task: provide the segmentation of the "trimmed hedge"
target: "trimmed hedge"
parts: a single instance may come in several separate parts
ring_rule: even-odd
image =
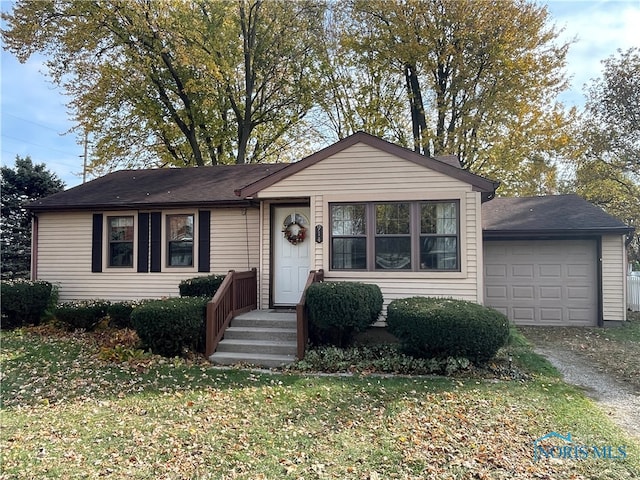
[[[467,301],[450,299],[419,297],[393,300],[387,308],[387,323],[389,331],[400,340],[403,352],[421,358],[465,357],[475,363],[482,363],[492,358],[501,347],[505,345],[509,335],[509,322],[506,316],[495,310]]]
[[[131,321],[131,315],[135,307],[141,303],[137,301],[124,301],[120,302],[114,302],[109,304],[107,308],[107,314],[109,317],[109,326],[117,328],[132,328]]]
[[[223,281],[226,275],[210,275],[208,276],[204,276],[196,277],[182,281],[179,286],[180,297],[200,297],[205,296],[209,298],[213,297]]]
[[[53,288],[51,283],[44,281],[14,280],[1,281],[1,290],[2,298],[0,303],[2,316],[1,325],[3,329],[10,329],[20,327],[26,324],[33,324],[38,325],[40,321],[51,301]]]
[[[97,300],[95,301],[82,301],[61,303],[56,307],[55,316],[58,320],[66,324],[73,329],[83,329],[87,331],[93,331],[100,322],[107,314],[109,306],[109,302],[105,301]]]
[[[169,357],[181,356],[190,350],[204,352],[204,346],[206,310],[207,298],[200,297],[196,298],[186,297],[148,301],[135,308],[131,315],[131,323],[144,345],[154,353]]]
[[[382,293],[377,285],[357,282],[321,282],[312,284],[307,290],[306,300],[309,316],[309,330],[310,340],[315,344],[329,344],[342,347],[352,344],[355,333],[365,330],[377,320],[381,312],[383,303]]]

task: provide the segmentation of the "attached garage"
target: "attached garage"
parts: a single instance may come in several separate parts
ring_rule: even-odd
[[[574,195],[514,198],[496,198],[483,205],[484,304],[505,313],[515,324],[547,326],[600,326],[609,321],[622,321],[626,319],[625,298],[625,238],[631,229],[599,208]]]
[[[502,312],[516,323],[523,325],[555,325],[596,326],[598,318],[597,286],[596,241],[592,240],[517,240],[515,241],[489,241],[485,243],[484,251],[485,271],[485,304]]]

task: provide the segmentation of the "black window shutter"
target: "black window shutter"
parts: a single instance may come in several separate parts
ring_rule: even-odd
[[[93,272],[102,272],[102,261],[103,253],[102,255],[103,235],[103,214],[93,214],[92,235],[92,247],[91,270]]]
[[[149,213],[138,213],[138,248],[137,267],[137,271],[141,273],[145,273],[149,271],[149,235],[150,231],[149,226]]]
[[[150,256],[151,262],[150,272],[161,272],[162,263],[161,252],[162,249],[161,228],[162,213],[158,212],[154,212],[150,214],[151,220],[151,252]]]
[[[211,231],[210,220],[211,213],[209,210],[199,211],[198,232],[198,272],[210,272],[210,235]]]

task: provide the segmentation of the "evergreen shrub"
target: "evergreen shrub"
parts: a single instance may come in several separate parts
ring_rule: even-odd
[[[352,344],[355,334],[365,330],[377,320],[381,312],[383,303],[382,293],[377,285],[357,282],[320,282],[312,284],[307,290],[306,301],[309,317],[309,333],[311,342],[315,344],[329,344],[342,347]]]
[[[138,301],[122,301],[120,302],[113,302],[108,305],[107,309],[107,313],[109,317],[109,326],[122,329],[127,328],[132,328],[131,321],[131,315],[135,307],[141,303]]]
[[[226,275],[210,275],[208,276],[201,276],[183,280],[179,285],[180,297],[208,297],[209,299],[213,297],[223,281]]]
[[[131,314],[131,323],[144,345],[154,353],[169,357],[182,356],[188,351],[204,351],[205,326],[207,297],[185,297],[148,301],[136,307]]]
[[[10,329],[20,327],[27,324],[33,324],[38,325],[49,305],[53,289],[51,283],[44,281],[33,281],[17,279],[15,280],[3,280],[1,283],[1,310],[2,318],[0,323],[3,329]]]
[[[107,314],[109,302],[102,300],[92,300],[90,301],[78,301],[61,303],[56,307],[55,314],[56,319],[64,323],[71,329],[83,329],[87,331],[93,331],[100,322]]]
[[[493,357],[501,347],[505,345],[509,336],[509,322],[506,316],[490,308],[466,301],[452,299],[420,297],[392,300],[387,309],[387,323],[389,331],[400,340],[402,350],[409,355],[425,358],[465,357],[475,363],[483,363]]]

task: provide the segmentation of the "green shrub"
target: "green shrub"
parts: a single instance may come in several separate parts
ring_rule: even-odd
[[[92,331],[108,313],[109,302],[101,300],[81,301],[61,303],[56,307],[55,316],[58,320],[66,324],[73,329],[83,329],[87,331]]]
[[[45,281],[11,280],[1,281],[1,312],[2,316],[1,325],[2,329],[8,329],[20,327],[26,324],[39,324],[44,313],[49,305],[52,294],[52,284]]]
[[[211,275],[205,276],[196,277],[182,281],[179,286],[180,297],[205,297],[212,298],[215,294],[225,277],[224,275]]]
[[[383,300],[382,295],[378,286],[356,282],[322,282],[313,284],[307,289],[306,300],[309,316],[309,332],[311,343],[320,344],[329,344],[342,347],[351,344],[356,333],[363,331],[377,320],[382,309]]]
[[[116,328],[132,328],[131,321],[131,316],[133,309],[141,302],[135,301],[124,301],[120,302],[114,302],[109,304],[107,308],[107,313],[109,317],[109,325]]]
[[[507,317],[492,309],[467,301],[437,298],[413,297],[391,301],[387,309],[387,323],[389,331],[399,339],[404,352],[413,356],[426,358],[465,357],[475,363],[482,363],[493,357],[506,342],[509,335],[509,323]]]
[[[379,344],[380,345],[358,346],[345,349],[329,346],[312,348],[305,355],[304,359],[290,366],[289,370],[307,372],[311,371],[334,372],[370,373],[408,374],[413,375],[442,374],[451,375],[470,368],[470,362],[464,358],[425,359],[412,357],[401,353],[395,345]]]
[[[186,350],[203,351],[207,299],[186,297],[147,301],[134,309],[131,316],[132,325],[144,345],[154,353],[169,357],[180,356],[184,354]]]

